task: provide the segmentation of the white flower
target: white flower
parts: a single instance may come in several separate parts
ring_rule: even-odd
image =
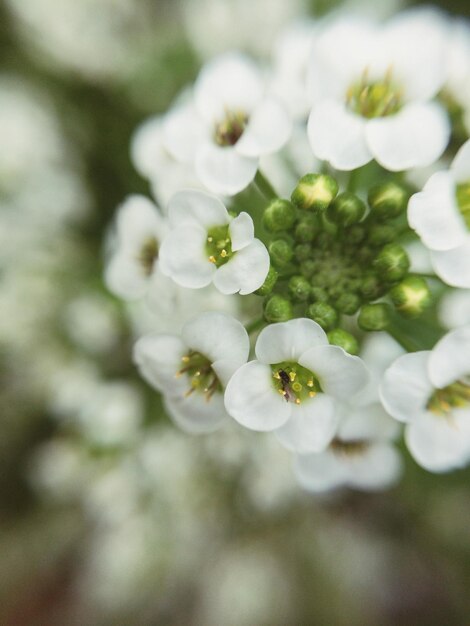
[[[424,351],[406,354],[398,358],[385,372],[381,388],[381,399],[387,411],[398,420],[406,423],[405,438],[408,448],[417,462],[430,471],[441,472],[465,465],[470,458],[470,325],[446,334],[431,351]]]
[[[175,159],[183,163],[193,163],[197,175],[205,187],[218,194],[233,195],[244,189],[255,178],[260,156],[274,152],[281,148],[289,138],[291,130],[291,120],[281,104],[276,99],[265,95],[265,86],[262,74],[253,62],[241,54],[232,52],[216,58],[203,67],[194,86],[194,97],[185,104],[178,103],[166,116],[163,125],[163,138],[165,146]]]
[[[348,354],[340,347],[329,345],[326,335],[320,326],[312,320],[301,318],[270,325],[261,331],[255,347],[257,359],[244,365],[234,374],[227,387],[225,395],[225,405],[229,414],[247,428],[262,431],[275,431],[281,442],[289,449],[303,452],[324,449],[334,436],[338,423],[337,400],[349,398],[362,389],[368,380],[367,370],[360,358]]]
[[[146,335],[137,341],[134,350],[134,360],[145,380],[151,385],[164,394],[167,408],[174,421],[184,430],[195,433],[209,432],[219,427],[227,417],[223,401],[223,391],[232,374],[247,360],[249,351],[249,341],[247,333],[241,323],[226,314],[215,312],[201,313],[185,324],[180,337],[175,335],[165,334]]]
[[[184,288],[202,288],[213,282],[217,289],[224,294],[233,294],[237,292],[244,294],[252,293],[262,285],[269,270],[269,255],[263,243],[254,237],[254,227],[252,219],[247,213],[242,212],[236,218],[232,218],[222,202],[215,196],[206,192],[194,190],[185,190],[174,195],[169,206],[169,221],[170,231],[163,241],[160,252],[160,270]]]
[[[439,319],[442,325],[447,329],[451,329],[470,324],[470,290],[462,289],[456,289],[446,292],[439,302]]]
[[[312,148],[317,157],[330,162],[337,170],[353,170],[374,159],[388,170],[397,171],[430,164],[440,157],[449,140],[450,126],[444,109],[431,100],[443,86],[446,75],[445,51],[446,29],[438,13],[430,9],[410,11],[396,17],[381,27],[370,21],[349,16],[338,19],[317,36],[313,51],[309,79],[314,106],[309,118],[308,133]]]
[[[411,197],[408,208],[408,218],[410,225],[419,235],[423,243],[431,252],[431,261],[436,274],[450,285],[457,287],[470,288],[470,139],[460,148],[451,165],[450,170],[437,172],[431,176],[422,191]]]
[[[154,204],[144,196],[132,195],[127,198],[117,210],[114,236],[111,242],[112,251],[105,270],[105,280],[108,288],[115,294],[127,300],[139,299],[145,295],[152,286],[157,289],[162,279],[157,267],[160,245],[165,232],[165,221]]]
[[[300,484],[306,489],[313,492],[323,492],[342,487],[349,487],[368,491],[388,488],[398,480],[402,468],[400,455],[392,443],[397,433],[397,425],[384,411],[379,402],[363,406],[343,405],[342,410],[344,417],[336,435],[324,452],[296,455],[294,461],[295,472]]]
[[[452,29],[449,35],[448,44],[448,74],[445,89],[445,96],[451,97],[451,104],[457,104],[462,110],[464,124],[468,132],[470,132],[470,24],[468,20],[456,19],[451,26]]]

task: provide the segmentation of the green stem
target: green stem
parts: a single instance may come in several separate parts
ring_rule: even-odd
[[[397,328],[390,326],[386,330],[390,336],[394,339],[408,352],[415,352],[421,349],[414,341],[405,335],[402,331]]]
[[[358,188],[359,178],[360,172],[360,168],[351,171],[348,182],[347,186],[347,190],[352,193],[354,193]]]
[[[245,326],[245,328],[248,334],[251,334],[266,325],[266,320],[263,318],[259,318],[257,319],[252,321]]]
[[[269,200],[274,199],[278,197],[278,195],[271,184],[258,168],[254,181],[257,187],[260,192],[265,198]]]

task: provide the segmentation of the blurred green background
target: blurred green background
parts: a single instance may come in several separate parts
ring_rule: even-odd
[[[260,435],[233,433],[192,439],[180,433],[162,416],[159,400],[136,375],[130,359],[132,335],[127,312],[102,286],[103,239],[117,205],[128,193],[151,193],[130,163],[129,148],[132,132],[145,117],[165,110],[183,86],[194,79],[208,52],[237,44],[256,54],[267,54],[265,42],[275,43],[275,33],[296,10],[320,15],[335,3],[246,2],[242,0],[235,24],[214,9],[215,0],[9,0],[0,3],[0,113],[4,155],[0,160],[1,237],[0,242],[0,386],[0,623],[9,626],[52,625],[201,625],[456,626],[470,623],[470,469],[443,476],[429,475],[408,459],[403,483],[391,492],[375,495],[351,493],[339,498],[312,498],[289,484],[289,462]],[[143,416],[131,445],[106,445],[83,436],[99,417],[99,403],[85,426],[67,417],[68,407],[88,401],[98,379],[107,393],[123,398]],[[470,15],[470,5],[465,0],[438,3],[446,11]],[[10,154],[12,145],[21,146],[17,163]]]

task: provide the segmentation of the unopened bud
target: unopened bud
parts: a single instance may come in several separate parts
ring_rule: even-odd
[[[432,302],[432,296],[426,281],[422,278],[417,276],[409,276],[391,289],[389,294],[397,311],[402,315],[409,318],[417,317],[424,312],[425,309],[429,307]]]
[[[292,296],[295,301],[303,302],[309,299],[311,288],[309,281],[303,276],[298,275],[290,278],[288,285],[289,292]]]
[[[327,335],[330,344],[339,346],[340,347],[350,354],[357,355],[359,351],[359,345],[357,339],[352,335],[346,331],[340,328],[336,328],[328,332]]]
[[[338,322],[338,313],[332,306],[325,302],[315,302],[309,306],[306,312],[306,316],[316,322],[326,331],[332,330]]]
[[[312,255],[312,249],[310,245],[308,244],[299,244],[295,247],[295,251],[294,249],[296,259],[301,263],[305,261],[311,257]]]
[[[283,239],[276,239],[269,244],[269,252],[272,263],[277,267],[281,268],[285,266],[292,260],[294,252],[291,244],[287,240]]]
[[[292,303],[286,298],[280,295],[274,295],[269,298],[265,305],[264,312],[265,319],[269,322],[281,322],[289,320],[293,317],[293,310]]]
[[[390,243],[395,239],[397,232],[396,227],[390,224],[375,224],[370,228],[368,240],[371,245],[376,246],[382,246],[386,244]]]
[[[311,292],[311,299],[315,302],[327,302],[329,298],[327,291],[324,288],[320,287],[312,287]]]
[[[311,213],[305,213],[302,217],[297,224],[295,228],[295,239],[300,243],[308,243],[312,242],[320,230],[319,221],[316,215]]]
[[[389,282],[397,281],[403,278],[408,272],[410,265],[410,260],[405,250],[400,245],[394,244],[387,244],[380,252],[374,261],[374,266],[380,277]]]
[[[271,265],[268,273],[264,282],[262,286],[257,290],[254,293],[258,295],[263,296],[269,295],[272,291],[277,281],[278,277],[278,273]]]
[[[339,225],[347,227],[360,221],[366,212],[366,207],[364,203],[359,197],[352,193],[348,192],[343,192],[337,196],[328,208],[327,215],[329,220]]]
[[[292,203],[287,200],[279,199],[275,199],[265,209],[263,216],[263,223],[267,231],[272,232],[285,232],[292,228],[296,219],[296,213],[295,208]]]
[[[335,305],[338,311],[347,315],[352,315],[357,312],[359,308],[361,303],[361,299],[357,294],[349,292],[344,292],[336,299]]]
[[[291,198],[292,202],[299,208],[305,210],[324,211],[335,197],[338,191],[338,185],[335,179],[330,176],[323,174],[318,174],[310,173],[301,178],[293,192]]]
[[[390,305],[383,303],[378,303],[374,304],[369,304],[363,305],[358,316],[358,320],[357,320],[359,328],[365,331],[377,331],[384,330],[388,325],[390,317]]]
[[[409,196],[408,190],[393,181],[388,181],[375,186],[369,190],[368,197],[368,202],[371,209],[371,213],[379,219],[383,221],[394,218],[401,214],[406,208]]]
[[[374,274],[372,273],[365,276],[362,280],[360,286],[360,291],[364,298],[368,301],[376,300],[387,292],[387,288],[379,278]]]

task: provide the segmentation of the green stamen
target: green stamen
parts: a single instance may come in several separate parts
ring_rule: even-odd
[[[470,405],[470,382],[458,381],[441,389],[436,389],[429,399],[426,408],[437,415],[446,415],[456,408],[462,408]]]
[[[243,112],[239,111],[233,112],[227,111],[226,114],[225,119],[216,125],[214,135],[214,139],[217,145],[224,147],[227,146],[232,146],[236,144],[242,135],[246,127],[248,120],[247,116]]]
[[[207,402],[215,392],[222,392],[223,388],[219,379],[213,370],[209,359],[200,353],[195,351],[191,351],[182,357],[183,366],[176,374],[177,377],[186,374],[190,382],[190,386],[186,394],[186,397],[196,391],[205,395]]]
[[[146,276],[150,276],[153,270],[154,261],[158,256],[158,244],[155,238],[150,238],[145,240],[138,257],[138,260],[141,265]]]
[[[470,230],[470,182],[457,185],[456,194],[457,202],[459,210],[463,218],[468,229]]]
[[[389,70],[383,80],[372,81],[368,80],[366,70],[360,81],[352,85],[347,91],[346,98],[348,107],[354,112],[368,119],[393,115],[401,109],[403,102],[403,95],[401,90],[392,80],[392,76]]]
[[[218,267],[219,267],[227,263],[233,254],[232,249],[232,245],[228,225],[218,226],[212,228],[208,231],[208,235],[206,243],[206,250],[208,259]]]
[[[287,361],[271,365],[274,385],[277,391],[288,401],[298,404],[313,397],[322,392],[320,384],[317,378],[311,371],[297,363]]]
[[[362,440],[348,441],[344,441],[336,438],[330,443],[330,447],[335,454],[339,456],[349,456],[347,457],[357,456],[361,454],[366,450],[369,445],[367,441]]]

